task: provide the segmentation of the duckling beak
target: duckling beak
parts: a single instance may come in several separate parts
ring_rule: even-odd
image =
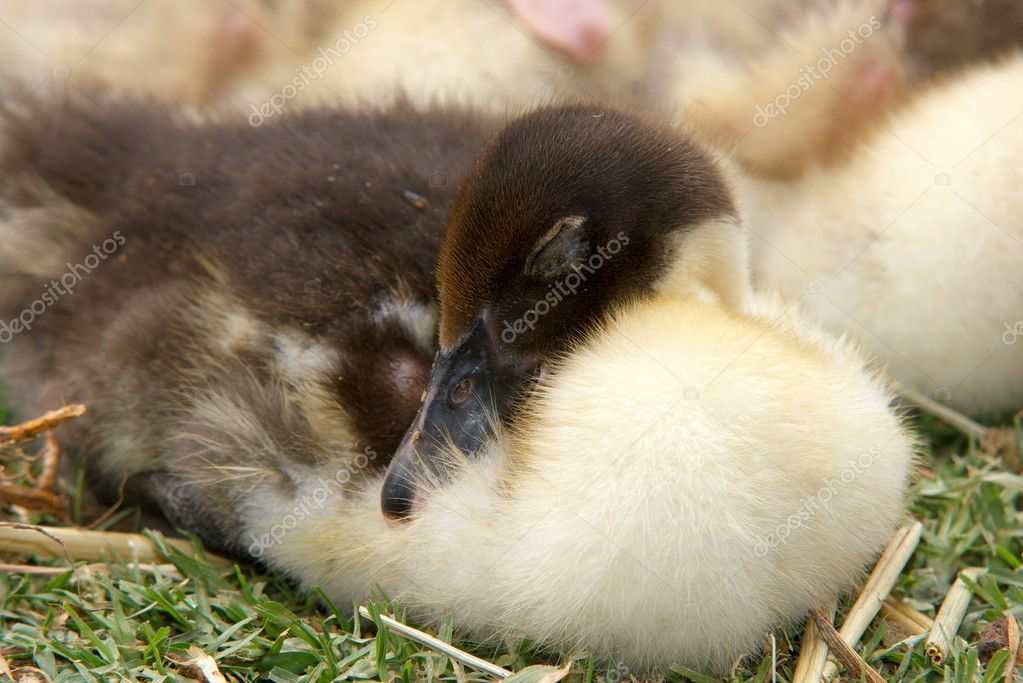
[[[413,511],[418,489],[426,483],[436,483],[445,479],[452,465],[452,452],[456,450],[471,458],[493,433],[495,424],[506,416],[515,391],[526,372],[519,372],[516,365],[499,361],[497,347],[491,342],[482,322],[477,324],[463,343],[452,351],[438,353],[419,412],[403,438],[388,468],[381,495],[382,512],[392,520],[405,519]]]

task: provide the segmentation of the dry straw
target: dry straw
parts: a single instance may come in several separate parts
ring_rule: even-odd
[[[816,624],[813,618],[807,620],[804,631],[804,636],[800,648],[800,652],[793,678],[791,683],[820,683],[829,652],[828,646]],[[826,613],[829,620],[833,622],[836,608],[833,603]]]
[[[407,638],[439,652],[460,663],[485,672],[503,679],[511,676],[512,672],[457,648],[441,640],[400,622],[390,617],[380,614],[379,619],[389,629]],[[369,620],[373,620],[373,616],[366,607],[360,605],[359,610],[360,615]]]
[[[903,629],[910,636],[920,636],[930,631],[933,625],[933,620],[901,601],[888,597],[884,602],[880,611],[881,617]]]
[[[879,673],[867,664],[850,645],[846,643],[830,621],[819,610],[813,610],[812,618],[828,648],[848,671],[852,678],[861,680],[865,679],[869,683],[885,683]]]
[[[167,561],[154,542],[145,535],[130,533],[0,523],[0,551],[54,558],[65,558],[71,561],[100,561],[115,557],[135,563],[158,563]],[[164,543],[190,556],[194,555],[194,547],[186,540],[165,538]],[[209,563],[218,566],[231,566],[231,562],[225,558],[207,553],[205,557]]]
[[[918,545],[922,531],[922,523],[916,522],[909,526],[900,528],[882,555],[838,632],[843,642],[851,648],[856,645],[890,593],[896,581]],[[823,674],[823,680],[832,680],[838,669],[836,662],[830,661],[826,664]]]
[[[936,616],[929,636],[925,643],[925,652],[935,666],[940,666],[947,657],[972,597],[972,591],[963,577],[975,582],[986,570],[982,568],[969,568],[961,571],[945,598]]]

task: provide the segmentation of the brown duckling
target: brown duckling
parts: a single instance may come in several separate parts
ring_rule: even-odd
[[[441,309],[439,350],[421,408],[392,461],[383,499],[384,512],[393,517],[407,516],[415,504],[415,481],[444,469],[436,458],[450,444],[466,454],[476,451],[493,432],[492,418],[509,419],[517,399],[541,371],[545,360],[563,351],[618,304],[663,291],[698,294],[741,313],[750,295],[745,237],[725,181],[709,153],[671,128],[610,108],[582,105],[541,109],[513,121],[498,134],[469,172],[454,202],[438,266]]]
[[[94,486],[111,500],[123,484],[137,497],[153,501],[174,523],[197,532],[213,548],[245,554],[238,544],[238,483],[270,479],[283,488],[300,487],[300,472],[318,462],[344,463],[357,455],[392,453],[416,411],[435,347],[434,265],[446,214],[458,178],[482,146],[492,124],[485,118],[452,108],[418,110],[403,104],[377,110],[309,110],[259,128],[230,121],[194,121],[166,105],[74,97],[62,102],[32,101],[4,115],[0,167],[0,372],[15,410],[28,416],[67,401],[87,403],[92,418],[64,438],[81,449]],[[199,476],[213,468],[224,477]]]

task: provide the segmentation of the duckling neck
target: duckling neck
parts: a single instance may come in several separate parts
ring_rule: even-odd
[[[734,190],[737,203],[746,223],[750,240],[750,256],[759,286],[777,289],[794,274],[821,271],[832,251],[819,245],[840,245],[855,241],[855,236],[851,234],[848,220],[844,220],[843,211],[848,211],[849,203],[842,197],[851,197],[863,192],[857,188],[863,181],[851,174],[849,165],[832,168],[818,167],[810,169],[800,178],[784,180],[769,179],[744,170],[734,160],[725,163],[730,185]]]
[[[737,216],[725,216],[708,220],[692,228],[678,231],[670,238],[671,261],[667,273],[659,279],[655,289],[659,295],[678,296],[712,302],[738,313],[748,313],[751,309],[752,290],[747,232]]]

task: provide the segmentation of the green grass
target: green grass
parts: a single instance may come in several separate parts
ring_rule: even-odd
[[[10,415],[6,407],[4,399],[4,389],[2,385],[0,385],[0,425],[10,423]]]
[[[474,672],[458,670],[447,658],[400,637],[354,619],[355,605],[332,605],[321,596],[301,594],[279,576],[246,566],[220,569],[169,549],[170,558],[183,580],[114,566],[112,574],[75,581],[70,571],[53,578],[0,573],[0,650],[12,668],[35,667],[54,680],[193,680],[197,674],[183,664],[194,657],[194,646],[213,657],[229,680],[310,681],[353,680],[414,681],[472,681],[487,678]],[[1023,477],[1010,473],[975,443],[925,416],[915,421],[930,449],[928,465],[934,475],[920,478],[914,489],[912,513],[926,525],[921,544],[894,592],[932,617],[959,569],[969,566],[988,566],[991,572],[980,580],[960,633],[970,644],[988,622],[1008,612],[1023,620],[1023,525],[1019,524]],[[921,638],[892,643],[892,634],[874,624],[868,631],[859,652],[889,680],[924,681],[993,681],[1005,665],[1005,654],[996,657],[985,674],[973,644],[953,652],[943,670],[932,667],[925,657]],[[789,681],[795,664],[799,633],[776,634],[777,652],[746,663],[731,674],[735,681]],[[455,640],[458,645],[514,671],[536,663],[556,663],[558,656],[533,654],[523,642],[480,647]],[[621,680],[629,674],[616,666],[580,658],[569,677],[580,682]],[[656,676],[670,681],[711,680],[699,673],[675,667]],[[371,604],[371,610],[399,610],[382,599]],[[450,643],[451,625],[433,632]],[[26,561],[0,557],[0,561]]]

